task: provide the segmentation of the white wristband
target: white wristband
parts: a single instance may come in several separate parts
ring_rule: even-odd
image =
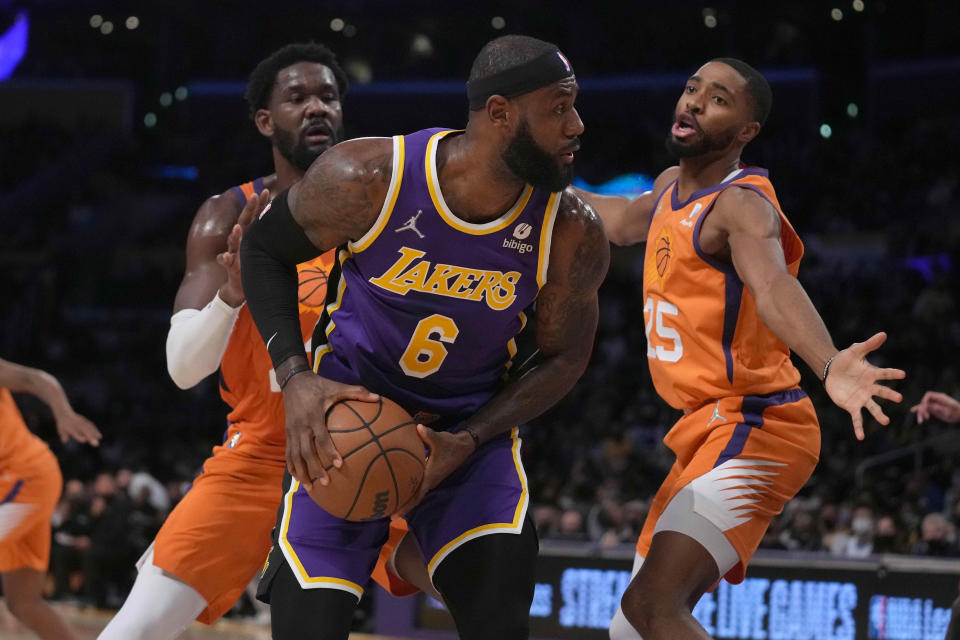
[[[229,340],[234,324],[243,305],[233,308],[221,299],[218,292],[210,302],[202,310],[192,309],[183,309],[172,316],[171,323],[166,342],[166,351],[168,372],[175,384],[182,389],[189,389],[218,369]]]

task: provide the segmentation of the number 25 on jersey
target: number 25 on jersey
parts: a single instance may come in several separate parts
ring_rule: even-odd
[[[647,358],[657,359],[666,362],[676,362],[680,360],[683,354],[683,345],[680,333],[674,328],[664,325],[664,316],[678,316],[680,310],[674,305],[666,301],[648,297],[644,304],[645,329],[647,344]],[[653,346],[651,342],[651,332],[655,324],[656,334],[660,342],[673,342],[673,347],[669,349],[660,344]]]

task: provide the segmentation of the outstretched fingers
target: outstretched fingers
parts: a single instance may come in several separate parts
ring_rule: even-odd
[[[865,435],[863,427],[863,420],[860,407],[854,411],[850,411],[856,439],[861,441],[865,439]]]
[[[860,358],[863,358],[870,353],[878,349],[887,340],[887,334],[884,332],[878,332],[863,342],[852,344],[849,348],[854,354]]]
[[[871,395],[877,397],[899,403],[903,400],[902,394],[891,388],[878,384],[874,384],[871,390]]]
[[[877,402],[871,399],[865,404],[865,407],[876,420],[879,423],[885,426],[889,424],[890,420],[888,416],[883,411]]]
[[[260,194],[254,193],[249,197],[238,219],[237,223],[243,231],[253,222],[254,218],[260,214],[265,207],[270,201],[270,193],[269,189],[264,189]]]
[[[875,377],[878,380],[897,380],[906,378],[906,374],[904,370],[893,368],[876,368]]]

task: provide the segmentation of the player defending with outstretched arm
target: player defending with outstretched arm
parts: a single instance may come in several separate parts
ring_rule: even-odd
[[[270,531],[280,502],[284,460],[283,406],[268,356],[244,302],[238,253],[242,232],[273,192],[284,189],[300,178],[314,160],[338,141],[342,134],[341,99],[347,88],[347,79],[332,52],[322,44],[288,44],[261,61],[250,75],[246,95],[251,117],[261,134],[271,141],[275,173],[249,182],[208,199],[197,211],[187,239],[185,275],[177,293],[166,346],[168,371],[175,384],[188,389],[219,369],[221,397],[231,406],[224,441],[204,463],[203,471],[182,501],[175,507],[140,562],[137,580],[123,607],[104,630],[99,640],[167,640],[177,637],[196,619],[210,625],[230,609],[262,566],[270,546]],[[327,254],[301,266],[304,276],[319,285],[320,295],[306,299],[299,309],[300,340],[306,339],[318,317],[332,256]]]
[[[800,375],[789,359],[791,349],[824,381],[829,398],[850,413],[857,439],[863,439],[862,411],[865,407],[880,424],[889,422],[873,396],[899,402],[902,396],[877,381],[904,378],[904,371],[872,367],[864,358],[886,340],[882,332],[839,352],[796,276],[804,246],[783,213],[765,170],[741,165],[741,150],[758,134],[771,106],[771,90],[762,75],[742,61],[723,57],[706,63],[689,79],[677,104],[667,146],[680,162],[657,177],[653,192],[633,201],[583,194],[597,208],[613,243],[630,244],[646,241],[643,287],[648,363],[657,392],[672,406],[685,412],[664,439],[678,458],[656,496],[637,545],[634,575],[611,626],[611,639],[680,640],[709,638],[690,613],[695,604],[720,578],[739,583],[771,519],[806,482],[818,461],[821,434],[813,406],[799,385]]]
[[[418,427],[430,450],[417,504],[408,506],[407,520],[420,545],[432,579],[454,617],[461,638],[526,639],[537,548],[536,535],[526,511],[528,496],[515,427],[547,410],[569,390],[587,365],[597,321],[597,289],[607,270],[609,248],[597,215],[567,188],[583,125],[573,105],[578,88],[571,66],[555,45],[524,36],[507,36],[488,43],[474,61],[468,85],[471,112],[465,132],[431,129],[404,136],[353,140],[336,146],[314,163],[302,181],[280,195],[245,235],[242,248],[244,286],[253,316],[273,358],[286,407],[288,480],[268,570],[260,589],[271,600],[275,639],[300,638],[309,629],[324,629],[324,638],[347,638],[351,615],[387,529],[387,521],[347,522],[331,517],[311,500],[302,485],[317,482],[335,488],[325,470],[343,464],[326,431],[324,417],[331,404],[345,398],[371,400],[383,393],[415,416],[433,415],[432,428]],[[297,329],[295,264],[337,246],[339,263],[329,288],[327,312],[314,334],[316,376],[303,354]],[[515,351],[514,339],[526,321],[523,311],[535,298],[539,363],[515,381],[500,383]]]
[[[52,410],[58,433],[64,442],[69,438],[97,446],[102,435],[91,422],[73,410],[58,380],[47,372],[19,365],[0,359],[0,497],[0,573],[6,606],[18,620],[44,640],[75,640],[79,638],[55,610],[42,599],[42,591],[49,560],[51,540],[51,517],[59,499],[62,487],[61,473],[56,458],[44,442],[30,433],[9,391],[28,393],[44,401]]]

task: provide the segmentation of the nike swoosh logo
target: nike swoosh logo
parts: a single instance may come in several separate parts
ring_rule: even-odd
[[[266,348],[269,350],[270,345],[272,341],[278,334],[278,332],[275,332],[266,343]]]

